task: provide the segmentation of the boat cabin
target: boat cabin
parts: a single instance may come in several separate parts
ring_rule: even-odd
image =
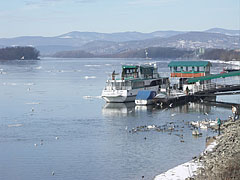
[[[159,78],[158,71],[157,73],[157,68],[156,66],[148,65],[123,65],[122,68],[122,79],[134,79],[138,78],[145,79]]]

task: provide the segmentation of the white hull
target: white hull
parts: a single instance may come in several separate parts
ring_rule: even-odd
[[[103,90],[102,95],[102,97],[106,102],[111,103],[117,103],[130,102],[134,102],[136,98],[138,91],[143,90],[147,90],[158,91],[159,86],[153,86],[149,87],[141,88],[129,90]]]
[[[129,102],[133,102],[135,100],[136,96],[125,96],[111,97],[105,97],[107,96],[103,97],[104,100],[109,103],[118,103]]]

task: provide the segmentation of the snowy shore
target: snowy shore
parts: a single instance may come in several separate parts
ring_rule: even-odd
[[[158,175],[153,179],[156,180],[186,180],[184,179],[194,176],[192,175],[196,175],[196,170],[200,167],[202,167],[202,164],[196,160],[192,160],[190,161],[185,163],[177,166],[159,175]],[[204,153],[211,152],[216,145],[216,141],[214,141],[209,145],[207,147],[202,154]]]

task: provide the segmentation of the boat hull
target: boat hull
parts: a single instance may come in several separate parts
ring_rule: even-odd
[[[111,103],[118,103],[129,102],[133,102],[135,100],[136,96],[120,96],[114,97],[106,96],[102,96],[102,97],[106,102]]]
[[[149,87],[141,88],[129,90],[103,90],[102,95],[102,97],[106,102],[111,103],[119,103],[130,102],[134,102],[136,98],[138,91],[143,90],[147,90],[158,91],[159,86],[153,86]]]

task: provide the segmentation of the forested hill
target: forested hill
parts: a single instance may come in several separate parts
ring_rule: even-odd
[[[40,54],[38,50],[32,47],[22,47],[18,46],[20,47],[8,47],[0,49],[0,60],[18,60],[22,59],[27,60],[36,60],[40,59],[38,58]]]

